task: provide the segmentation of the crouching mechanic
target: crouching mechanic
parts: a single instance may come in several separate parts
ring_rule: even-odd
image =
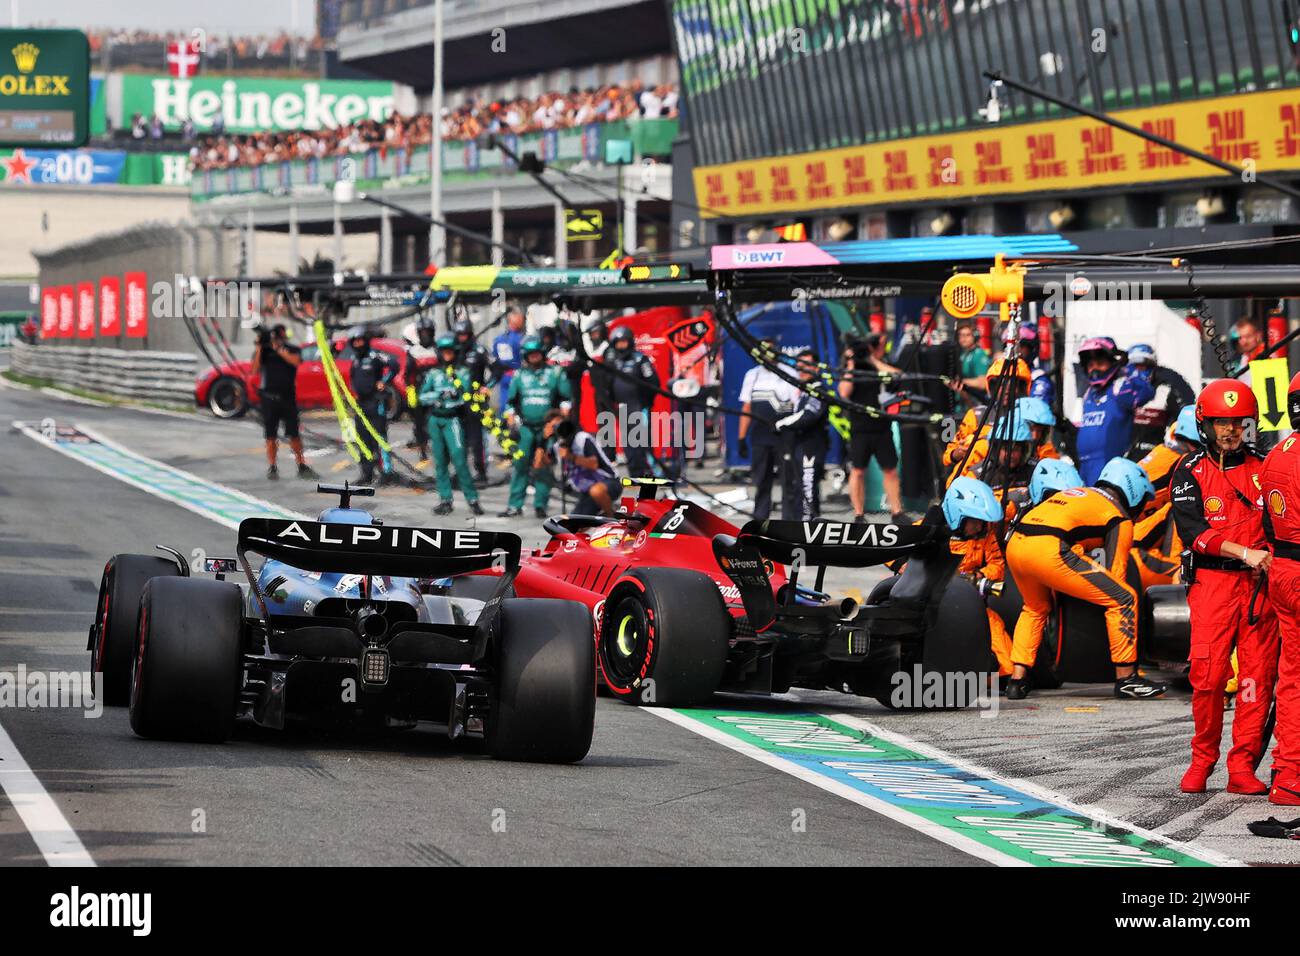
[[[1263,521],[1266,534],[1272,546],[1273,557],[1268,574],[1268,593],[1277,618],[1280,640],[1280,654],[1276,692],[1276,722],[1272,769],[1273,779],[1269,797],[1270,803],[1300,807],[1300,434],[1299,430],[1268,453],[1260,477],[1263,502]],[[1291,380],[1288,397],[1288,411],[1292,428],[1300,429],[1300,373]]]
[[[1264,729],[1271,703],[1277,665],[1277,621],[1265,596],[1256,599],[1257,623],[1249,624],[1246,613],[1260,572],[1268,571],[1272,555],[1267,551],[1260,505],[1262,458],[1242,440],[1245,426],[1258,417],[1257,401],[1249,387],[1229,378],[1207,384],[1196,401],[1195,412],[1204,449],[1182,459],[1171,476],[1172,510],[1177,529],[1188,550],[1190,567],[1184,573],[1190,617],[1190,678],[1195,726],[1191,763],[1180,784],[1183,792],[1202,793],[1219,757],[1225,706],[1225,688],[1232,674],[1231,655],[1236,645],[1239,691],[1233,723],[1233,745],[1227,760],[1229,793],[1262,794],[1269,790],[1253,773],[1265,748]]]
[[[466,401],[462,383],[468,381],[468,371],[457,363],[459,353],[458,344],[453,333],[443,333],[435,340],[440,364],[425,373],[420,387],[419,404],[428,410],[427,429],[435,468],[436,484],[441,501],[434,509],[434,514],[445,515],[453,510],[452,479],[448,468],[454,468],[456,481],[472,513],[479,516],[484,513],[478,499],[478,492],[470,476],[461,417]]]
[[[1029,690],[1029,671],[1033,667],[1056,593],[1067,595],[1104,607],[1111,658],[1116,674],[1115,697],[1145,699],[1163,694],[1165,687],[1137,674],[1137,596],[1126,580],[1126,568],[1132,542],[1133,518],[1154,495],[1150,482],[1135,462],[1115,457],[1102,470],[1094,487],[1069,489],[1049,497],[1021,518],[1007,545],[1006,560],[1025,602],[1016,626],[1013,642],[1014,673],[1007,687],[1008,699],[1025,699]],[[1089,552],[1101,548],[1105,562],[1094,559]]]
[[[985,599],[1003,581],[1005,569],[1004,561],[996,529],[1003,517],[1003,509],[992,489],[982,481],[967,475],[955,479],[948,488],[941,503],[943,515],[954,536],[949,544],[952,552],[963,557],[956,573],[973,582]],[[1011,641],[1001,616],[992,609],[986,607],[990,633],[991,648],[998,662],[1000,675],[1004,677],[1011,673]]]
[[[562,463],[562,477],[567,487],[579,497],[576,504],[568,513],[574,515],[592,515],[601,514],[612,517],[615,513],[615,505],[620,489],[615,466],[594,435],[575,426],[566,414],[556,409],[548,413],[543,430],[548,452]]]

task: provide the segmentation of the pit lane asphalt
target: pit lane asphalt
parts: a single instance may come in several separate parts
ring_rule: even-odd
[[[791,864],[974,865],[979,860],[636,709],[601,699],[592,753],[577,767],[498,763],[429,731],[333,734],[240,727],[233,741],[220,747],[145,741],[132,736],[121,708],[89,720],[77,709],[0,709],[0,721],[98,864],[266,864]],[[156,543],[230,554],[232,531],[87,468],[11,430],[9,421],[53,418],[95,427],[141,452],[222,481],[234,470],[260,475],[257,432],[243,423],[218,423],[71,404],[36,393],[0,390],[0,670],[82,671],[89,663],[85,645],[103,563],[114,551],[150,552]],[[0,795],[0,864],[40,864],[41,857],[13,807]],[[283,496],[260,477],[245,489],[306,511],[322,506],[305,484],[282,480]],[[792,832],[792,811],[806,811],[807,832]],[[390,503],[408,496],[396,492],[381,499],[377,509],[391,517]],[[204,832],[192,832],[198,810],[202,812]]]
[[[344,738],[243,729],[233,743],[215,749],[133,739],[121,712],[93,720],[55,711],[0,711],[0,719],[98,861],[315,863],[590,862],[973,864],[976,860],[644,713],[601,699],[592,756],[576,769],[497,764],[424,733]],[[260,433],[253,422],[216,422],[204,414],[175,417],[86,406],[31,392],[0,388],[0,605],[22,613],[0,612],[0,666],[85,668],[84,646],[102,562],[116,551],[149,551],[156,542],[229,554],[234,533],[79,465],[7,429],[13,419],[82,422],[134,451],[310,515],[324,506],[312,483],[294,481],[283,450],[281,482],[264,480]],[[897,714],[867,700],[826,692],[801,691],[762,701],[735,699],[733,706],[848,712],[1009,777],[1024,779],[1157,832],[1248,862],[1296,864],[1300,845],[1248,836],[1245,822],[1289,813],[1262,800],[1225,794],[1222,767],[1205,795],[1182,795],[1176,788],[1189,751],[1191,720],[1187,695],[1174,691],[1158,702],[1116,702],[1108,685],[1074,686],[1002,705],[995,720],[970,713]],[[435,495],[383,488],[373,506],[391,522],[428,523]],[[30,839],[0,795],[0,861],[40,862]],[[321,443],[310,460],[328,481],[357,475],[343,454]],[[530,547],[546,538],[532,516],[524,520],[480,519],[479,527],[516,531]],[[873,579],[832,571],[828,590],[867,592]],[[208,833],[190,834],[191,811],[207,809]],[[504,505],[503,486],[483,493],[489,516]],[[793,808],[808,810],[808,833],[791,833]],[[491,812],[506,810],[506,834],[491,832]],[[321,414],[310,427],[335,434],[338,427]],[[459,494],[452,524],[467,519]],[[398,424],[397,445],[410,433]]]

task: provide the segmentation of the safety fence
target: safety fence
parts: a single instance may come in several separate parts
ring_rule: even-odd
[[[199,367],[199,359],[195,354],[151,351],[131,351],[94,347],[52,347],[15,341],[12,347],[12,370],[20,375],[48,380],[57,385],[72,387],[116,397],[178,405],[193,405],[195,382]]]

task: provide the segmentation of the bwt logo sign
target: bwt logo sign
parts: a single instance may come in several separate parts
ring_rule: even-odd
[[[737,249],[732,251],[733,264],[740,266],[747,265],[777,265],[783,263],[785,256],[785,250],[766,250],[750,251]]]

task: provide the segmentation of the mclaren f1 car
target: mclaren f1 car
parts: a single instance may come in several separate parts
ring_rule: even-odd
[[[520,596],[569,599],[590,607],[597,625],[596,654],[603,685],[615,696],[636,705],[685,706],[705,703],[716,690],[781,694],[793,686],[851,691],[893,706],[962,706],[974,699],[900,699],[900,685],[915,678],[953,688],[952,677],[995,672],[982,599],[972,584],[954,576],[959,559],[950,552],[948,530],[936,512],[919,525],[752,521],[739,528],[690,501],[657,497],[658,482],[638,479],[639,493],[624,498],[617,516],[561,516],[544,523],[551,537],[543,548],[524,555],[513,586]],[[877,584],[864,606],[849,598],[833,598],[822,590],[826,566],[859,568],[907,559],[902,573]],[[461,578],[465,588],[490,588],[492,579]]]
[[[216,577],[195,577],[179,553],[163,547],[168,556],[119,554],[106,563],[89,638],[97,695],[108,705],[128,705],[131,728],[142,737],[221,741],[231,736],[237,716],[277,729],[291,716],[409,725],[427,721],[454,737],[482,738],[489,754],[504,759],[573,763],[587,755],[593,732],[596,674],[591,613],[583,602],[513,598],[512,583],[519,570],[521,539],[511,533],[387,526],[367,511],[351,507],[351,497],[374,495],[371,488],[319,485],[319,491],[341,498],[315,521],[249,517],[240,523],[235,558],[206,558],[204,570]],[[456,593],[457,576],[490,568],[498,573],[492,590],[470,598]],[[265,558],[255,573],[249,554]],[[242,572],[244,580],[236,584],[225,576]]]

